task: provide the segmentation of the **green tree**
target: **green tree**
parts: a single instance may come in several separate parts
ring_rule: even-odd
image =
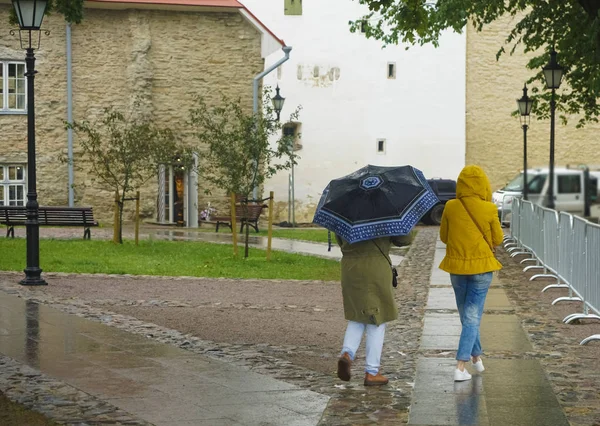
[[[566,68],[565,81],[569,87],[557,97],[557,108],[565,114],[581,114],[578,128],[589,122],[598,122],[600,85],[600,0],[436,0],[357,0],[368,7],[370,12],[358,20],[350,22],[351,31],[355,32],[363,25],[366,37],[381,40],[385,45],[403,43],[411,45],[432,44],[438,46],[442,32],[449,29],[461,33],[470,22],[479,33],[487,24],[506,16],[515,16],[519,18],[515,26],[506,35],[504,46],[498,47],[497,60],[508,51],[513,54],[520,45],[522,51],[534,53],[526,66],[534,72],[527,83],[537,82],[545,87],[542,68],[549,60],[549,52],[553,47],[559,54],[559,63]],[[538,118],[549,117],[549,92],[534,87],[532,91]],[[566,123],[566,115],[561,117]]]
[[[49,15],[55,12],[63,16],[67,22],[76,23],[80,23],[83,18],[83,8],[84,0],[47,0],[47,3],[45,15]],[[18,25],[18,20],[14,8],[11,8],[11,12],[9,18],[9,23],[13,25]]]
[[[174,160],[183,167],[193,167],[193,154],[191,149],[183,145],[170,129],[158,127],[147,119],[131,116],[127,117],[122,113],[112,108],[106,108],[102,119],[97,123],[93,124],[86,121],[71,124],[66,123],[66,128],[73,128],[79,136],[78,140],[81,151],[82,163],[76,162],[79,169],[86,163],[92,168],[93,180],[103,188],[119,195],[119,214],[118,229],[119,242],[122,243],[122,222],[125,199],[130,197],[152,178],[157,176],[160,164],[172,164]],[[69,161],[64,157],[62,161]]]
[[[261,188],[265,181],[281,170],[286,170],[296,163],[292,137],[282,135],[282,124],[276,119],[269,91],[264,92],[262,113],[254,114],[246,110],[239,99],[234,101],[223,96],[220,105],[210,108],[202,97],[197,98],[195,107],[190,111],[190,122],[194,132],[200,143],[208,149],[204,155],[202,174],[205,181],[223,190],[240,195],[245,200],[249,199],[255,187]],[[248,227],[246,227],[245,256],[248,257]],[[290,121],[298,120],[299,108],[290,117]],[[273,141],[275,135],[277,140]],[[247,206],[247,202],[242,204]]]

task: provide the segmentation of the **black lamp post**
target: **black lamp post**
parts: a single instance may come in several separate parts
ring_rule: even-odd
[[[27,188],[28,187],[26,210],[27,265],[25,271],[25,277],[20,283],[24,285],[43,285],[47,284],[41,276],[42,271],[39,266],[39,232],[38,209],[36,186],[36,161],[35,128],[34,91],[35,64],[34,47],[32,43],[32,31],[40,31],[41,26],[47,4],[47,0],[12,0],[20,28],[21,42],[23,48],[23,33],[27,35],[26,50],[27,100],[28,134]],[[39,47],[39,33],[37,46]]]
[[[550,54],[550,61],[543,69],[545,79],[547,88],[552,90],[551,95],[551,100],[550,104],[551,116],[550,147],[549,182],[549,189],[548,193],[549,197],[548,204],[548,208],[555,209],[554,192],[554,160],[555,138],[555,110],[556,106],[555,95],[555,90],[559,88],[560,86],[563,75],[563,68],[558,63],[556,59],[557,53],[553,48]]]
[[[282,97],[279,92],[280,92],[280,89],[277,85],[276,90],[276,94],[272,99],[272,101],[273,107],[277,115],[277,119],[279,122],[280,118],[280,114],[283,108],[285,102],[285,98]]]
[[[524,169],[523,176],[523,196],[524,200],[528,200],[528,193],[527,164],[527,132],[530,120],[530,115],[533,103],[532,99],[527,96],[527,90],[526,83],[523,88],[523,95],[517,102],[520,114],[520,118],[523,131],[523,165]]]

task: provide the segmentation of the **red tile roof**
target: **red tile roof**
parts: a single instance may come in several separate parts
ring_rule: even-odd
[[[90,0],[94,2],[105,3],[114,3],[149,4],[162,5],[185,6],[221,7],[230,8],[241,8],[245,7],[237,0]]]
[[[245,6],[237,0],[87,0],[88,2],[107,5],[111,4],[119,8],[125,5],[144,5],[151,8],[154,6],[160,8],[164,8],[165,6],[186,7],[232,8],[247,12],[251,20],[253,20],[267,33],[275,39],[281,46],[285,46],[285,42],[277,36]]]

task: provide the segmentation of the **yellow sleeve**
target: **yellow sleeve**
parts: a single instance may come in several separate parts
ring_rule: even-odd
[[[496,214],[492,220],[491,226],[492,242],[492,243],[494,247],[499,246],[502,242],[504,238],[504,234],[501,226],[500,221],[497,215]]]
[[[448,236],[448,220],[446,214],[447,209],[444,209],[440,227],[440,237],[441,241],[445,244],[447,244]]]

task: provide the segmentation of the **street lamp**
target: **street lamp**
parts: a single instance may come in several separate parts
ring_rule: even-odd
[[[550,104],[551,116],[550,147],[549,182],[549,195],[548,208],[555,209],[554,194],[554,160],[555,138],[555,110],[556,106],[555,95],[555,90],[559,88],[560,86],[564,70],[558,63],[556,59],[557,53],[553,48],[550,54],[550,61],[543,69],[544,76],[546,81],[546,87],[552,90],[551,95],[551,100]]]
[[[39,266],[39,232],[38,207],[36,185],[36,159],[35,136],[34,90],[35,64],[34,48],[32,42],[32,31],[39,31],[42,23],[47,4],[47,0],[11,0],[20,26],[20,35],[26,31],[28,41],[26,49],[27,103],[28,131],[27,159],[27,184],[28,188],[26,210],[27,265],[25,271],[25,277],[20,283],[24,285],[43,285],[47,284],[41,276],[42,271]],[[23,41],[21,37],[21,43],[23,48]],[[37,47],[39,46],[39,35]]]
[[[520,119],[523,131],[523,165],[524,169],[523,176],[523,196],[524,200],[528,200],[528,194],[527,163],[527,132],[530,120],[530,115],[533,103],[532,99],[527,96],[527,92],[528,90],[526,84],[524,84],[523,91],[523,95],[517,102],[520,114]]]
[[[279,122],[280,118],[280,114],[283,108],[285,102],[285,98],[283,98],[280,94],[280,89],[278,85],[277,84],[276,90],[276,94],[272,99],[272,101],[273,107],[277,115],[277,119]]]

